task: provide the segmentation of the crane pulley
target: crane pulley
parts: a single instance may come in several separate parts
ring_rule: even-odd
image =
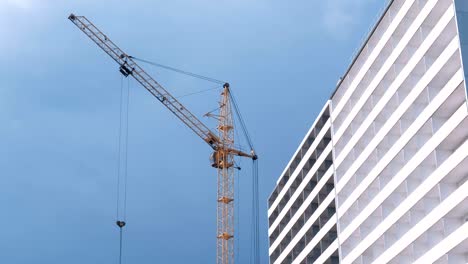
[[[237,106],[231,95],[230,88],[228,83],[224,83],[219,104],[219,111],[217,133],[213,132],[155,80],[141,67],[137,64],[134,57],[128,55],[116,45],[90,21],[85,16],[78,16],[71,14],[68,18],[83,32],[115,61],[119,66],[119,70],[122,75],[126,77],[131,76],[155,97],[180,120],[212,148],[214,152],[211,158],[211,166],[217,169],[218,180],[217,203],[217,264],[229,264],[234,263],[234,174],[234,156],[247,157],[255,161],[257,157],[249,138],[248,139],[251,149],[250,154],[242,151],[234,146],[234,124],[233,111],[231,103],[234,102],[234,111],[238,112]],[[245,125],[241,119],[242,128],[246,134]],[[126,224],[122,223],[117,223],[121,229]]]

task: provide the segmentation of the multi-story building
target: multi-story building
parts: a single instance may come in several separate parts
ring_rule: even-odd
[[[468,74],[468,0],[395,0],[389,2],[388,6],[309,131],[279,179],[269,199],[269,216],[270,263],[377,263],[468,263],[468,112],[466,78]]]

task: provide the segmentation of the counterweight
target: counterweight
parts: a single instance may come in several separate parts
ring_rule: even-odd
[[[234,156],[239,156],[252,158],[254,160],[258,159],[253,149],[250,154],[234,148],[234,122],[231,106],[229,84],[224,84],[220,102],[220,112],[218,119],[217,135],[214,133],[165,89],[141,68],[132,58],[124,52],[116,45],[92,23],[85,16],[76,16],[72,13],[68,18],[115,61],[119,64],[119,70],[125,77],[132,76],[147,90],[154,96],[187,126],[214,149],[212,160],[212,166],[216,168],[218,177],[217,205],[217,264],[234,264]]]

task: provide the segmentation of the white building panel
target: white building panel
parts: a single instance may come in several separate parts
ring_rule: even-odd
[[[468,59],[468,0],[393,0],[389,5],[327,103],[282,174],[269,200],[269,210],[270,264],[293,263],[297,264],[324,263],[468,263],[468,109],[466,83]]]

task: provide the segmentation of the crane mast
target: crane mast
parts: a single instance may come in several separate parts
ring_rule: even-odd
[[[214,167],[217,167],[218,180],[217,221],[217,263],[234,263],[234,201],[234,171],[233,173],[234,159],[233,154],[228,151],[233,148],[234,142],[234,133],[233,135],[234,123],[232,117],[232,111],[229,98],[229,85],[225,84],[221,95],[220,106],[219,124],[217,128],[219,138],[221,139],[222,145],[215,154],[215,162]]]
[[[72,13],[68,18],[83,32],[115,61],[119,64],[119,70],[125,77],[132,76],[178,118],[196,134],[213,148],[214,152],[211,158],[212,166],[217,169],[217,179],[218,183],[217,198],[217,264],[230,264],[234,263],[234,170],[234,156],[248,157],[256,160],[257,158],[253,150],[249,154],[235,148],[234,143],[234,123],[231,105],[229,83],[224,84],[219,104],[220,108],[218,118],[217,135],[213,132],[174,97],[138,65],[131,56],[127,55],[90,21],[85,16],[76,16]]]

